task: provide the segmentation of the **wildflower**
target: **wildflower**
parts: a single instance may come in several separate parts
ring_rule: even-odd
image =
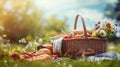
[[[0,35],[0,41],[3,40],[3,39]]]
[[[4,34],[3,37],[7,37],[8,36]]]
[[[29,41],[27,45],[25,46],[24,50],[25,50],[32,47],[32,42]]]
[[[35,47],[36,46],[39,46],[39,43],[38,42],[34,42]]]
[[[112,31],[114,29],[111,25],[108,29],[108,30]]]
[[[7,63],[7,60],[4,60],[5,63]]]
[[[99,29],[100,27],[101,26],[96,26],[96,29]]]
[[[9,53],[7,54],[12,55],[12,52],[10,51],[7,52]]]
[[[99,33],[101,37],[106,37],[106,35],[107,35],[105,30],[100,30]]]
[[[42,41],[42,38],[39,38],[38,41],[38,43],[42,43],[43,39]]]
[[[19,47],[18,46],[17,51],[21,52],[22,49]]]
[[[98,24],[102,23],[100,22],[99,20]]]
[[[12,53],[14,53],[16,51],[15,47],[11,52]]]
[[[27,39],[23,38],[19,40],[19,43],[26,43],[26,40]]]
[[[117,24],[114,25],[117,26]]]
[[[98,36],[96,34],[96,32],[97,31],[93,32],[91,36],[94,37]]]
[[[106,27],[110,27],[111,25],[108,21],[106,24]]]
[[[105,22],[101,24],[101,22],[97,22],[97,26],[96,24],[94,31],[95,30],[92,35],[94,37],[102,37],[111,38],[109,37],[113,36],[114,31],[115,29],[109,22]]]
[[[6,46],[10,47],[10,43],[6,43]]]

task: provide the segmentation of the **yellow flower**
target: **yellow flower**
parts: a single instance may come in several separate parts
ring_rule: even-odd
[[[10,52],[13,53],[17,50],[14,49]]]
[[[22,52],[22,48],[20,47],[18,47],[17,50],[17,52]]]
[[[115,29],[111,26],[107,29],[111,30]]]
[[[96,32],[93,32],[91,36],[93,37],[97,37]]]
[[[12,52],[10,51],[7,53],[10,55],[12,55]]]
[[[21,51],[22,50],[19,46],[17,49],[17,51]]]

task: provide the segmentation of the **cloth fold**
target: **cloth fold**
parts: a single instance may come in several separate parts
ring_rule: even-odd
[[[60,53],[61,53],[62,42],[63,38],[61,37],[53,41],[53,54]]]
[[[87,59],[90,61],[96,61],[109,60],[120,60],[120,54],[112,52],[107,52],[105,53],[99,54],[95,56],[89,56]]]

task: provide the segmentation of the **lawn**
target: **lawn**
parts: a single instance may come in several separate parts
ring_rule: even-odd
[[[75,60],[67,58],[59,60],[60,61],[56,61],[52,60],[47,62],[39,61],[30,61],[32,62],[26,61],[22,61],[14,60],[10,57],[5,55],[7,55],[7,53],[4,53],[3,57],[4,56],[3,58],[1,55],[0,66],[1,67],[120,67],[120,61],[116,60],[110,61],[92,61],[92,62],[87,60],[83,60],[77,59]],[[119,44],[117,45],[113,45],[111,42],[108,46],[108,52],[115,52],[120,53],[120,48],[119,50],[120,46]],[[19,46],[13,45],[8,48],[4,48],[6,49],[10,49],[8,50],[10,51],[12,52],[13,51],[18,51],[20,53],[21,48],[24,48],[24,46],[20,45]],[[9,52],[8,53],[9,55]]]

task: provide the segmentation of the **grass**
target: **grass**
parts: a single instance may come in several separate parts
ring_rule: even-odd
[[[116,44],[110,43],[109,43],[107,52],[108,51],[109,52],[113,52],[120,53],[120,44],[114,45]]]
[[[37,61],[33,62],[24,61],[24,62],[15,61],[11,59],[12,60],[6,61],[8,62],[4,61],[2,61],[4,62],[0,61],[0,67],[120,67],[120,63],[119,65],[120,61],[115,60],[113,61],[108,61],[94,62],[84,61],[76,60],[70,61],[69,59],[60,61],[61,62],[56,62],[52,61],[46,62]]]
[[[97,61],[91,62],[87,60],[81,61],[83,60],[76,59],[78,60],[64,59],[58,62],[52,61],[46,62],[38,61],[34,61],[30,62],[26,61],[21,62],[21,61],[14,60],[9,57],[3,57],[5,58],[1,58],[0,61],[0,67],[120,67],[120,61],[116,60],[110,61],[98,61],[100,62]],[[120,46],[119,44],[117,45],[115,45],[111,43],[108,45],[108,52],[112,52],[110,51],[120,53],[120,48],[119,50]],[[11,50],[15,48],[22,47],[20,48],[24,47],[20,45],[15,46],[17,45],[12,45],[10,49]]]

